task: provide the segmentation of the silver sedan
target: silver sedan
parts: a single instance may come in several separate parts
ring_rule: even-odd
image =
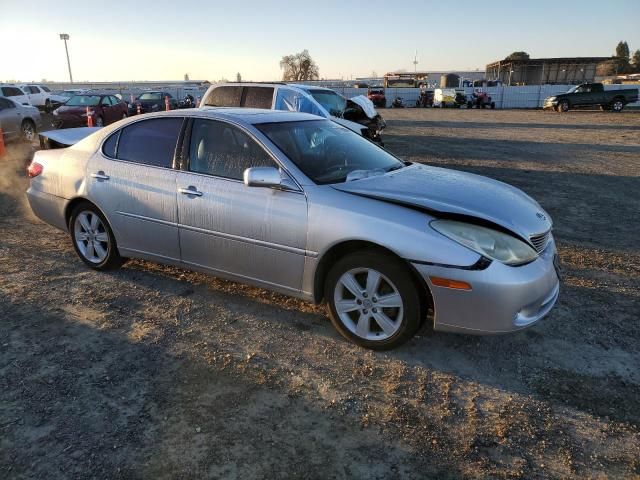
[[[34,213],[46,222],[68,232],[79,258],[94,270],[118,268],[126,258],[141,258],[205,272],[316,302],[326,301],[332,322],[341,335],[363,347],[388,350],[407,341],[420,329],[484,334],[514,331],[534,324],[549,312],[558,298],[559,284],[551,219],[538,203],[518,189],[481,176],[402,161],[366,139],[330,121],[303,113],[240,109],[213,109],[165,112],[126,119],[91,134],[69,148],[37,151],[29,170],[31,184],[27,194]]]
[[[30,105],[24,105],[17,102],[10,98],[0,96],[0,125],[6,141],[21,139],[30,142],[35,139],[37,131],[42,125],[40,113],[37,108]]]

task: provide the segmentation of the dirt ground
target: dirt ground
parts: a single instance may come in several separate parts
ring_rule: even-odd
[[[200,274],[135,260],[113,274],[90,271],[76,257],[66,234],[35,220],[25,203],[23,165],[30,155],[29,147],[12,145],[0,166],[0,478],[319,478],[453,478],[640,478],[640,113],[505,111],[408,109],[382,111],[388,122],[387,148],[405,159],[480,173],[516,185],[535,197],[552,216],[565,274],[559,303],[547,318],[529,330],[504,336],[483,337],[443,334],[417,338],[395,352],[372,353],[345,342],[332,328],[322,307]]]

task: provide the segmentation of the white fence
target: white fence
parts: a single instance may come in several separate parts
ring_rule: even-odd
[[[541,108],[545,98],[565,92],[576,85],[534,85],[530,86],[503,86],[482,88],[491,96],[497,108]],[[415,105],[419,97],[420,90],[416,88],[385,88],[385,94],[388,107],[395,98],[400,97],[408,108]],[[337,88],[333,89],[348,98],[359,95],[367,95],[367,89],[343,88]],[[617,90],[623,88],[640,88],[635,85],[606,85],[605,90]],[[474,88],[469,87],[462,89],[455,89],[460,91],[464,90],[465,94],[473,94]],[[640,107],[640,101],[628,105],[634,107]]]

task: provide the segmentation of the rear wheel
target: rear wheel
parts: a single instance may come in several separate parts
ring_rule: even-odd
[[[614,99],[614,100],[611,105],[611,110],[613,110],[615,112],[620,112],[623,110],[624,106],[624,102],[620,99]]]
[[[98,209],[92,203],[84,202],[75,207],[70,217],[69,228],[74,248],[81,260],[90,267],[97,270],[112,270],[121,266],[124,260],[119,254],[113,233],[106,219]]]
[[[420,326],[423,315],[421,298],[418,290],[406,265],[392,256],[370,251],[349,254],[339,260],[328,273],[325,288],[325,296],[327,300],[331,321],[340,334],[357,345],[376,350],[385,350],[398,347],[413,337]]]
[[[95,126],[98,127],[103,127],[104,125],[104,121],[102,117],[97,117]]]

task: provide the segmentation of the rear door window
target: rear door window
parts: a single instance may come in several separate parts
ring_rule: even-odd
[[[177,142],[183,122],[181,117],[144,120],[123,128],[121,132],[116,154],[116,158],[146,165],[165,168],[172,168],[173,160]]]
[[[243,87],[241,86],[223,86],[213,89],[212,91],[207,97],[203,103],[207,106],[222,107],[239,107],[241,102]]]
[[[16,96],[21,96],[25,94],[19,89],[15,87],[2,87],[1,89],[3,96],[9,97]]]
[[[29,86],[27,87],[29,91],[29,92],[33,94],[37,94],[41,92],[40,91],[37,86]]]
[[[244,172],[247,168],[256,167],[277,167],[276,163],[262,147],[246,133],[236,127],[224,122],[217,121],[196,119],[193,123],[191,135],[189,155],[189,167],[190,171],[238,180],[242,180]]]
[[[273,87],[255,87],[245,87],[244,96],[241,107],[271,109],[274,89]]]

